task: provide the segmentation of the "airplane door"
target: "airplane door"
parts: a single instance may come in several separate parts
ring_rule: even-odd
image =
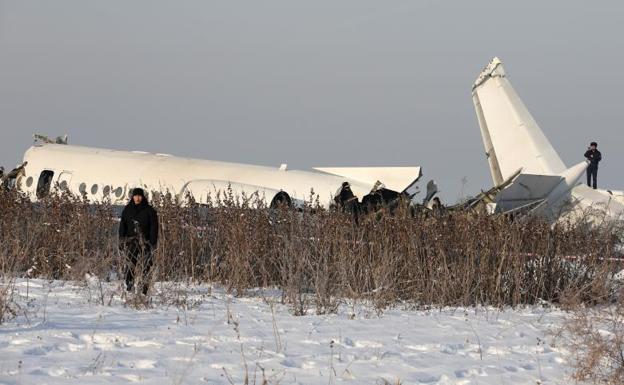
[[[58,186],[61,192],[62,191],[69,191],[71,181],[72,177],[72,172],[68,171],[64,171],[62,172],[61,172],[57,180]]]
[[[50,170],[43,170],[40,174],[37,184],[36,191],[36,195],[37,199],[42,199],[46,197],[49,193],[51,189],[52,184],[54,175],[54,171]]]

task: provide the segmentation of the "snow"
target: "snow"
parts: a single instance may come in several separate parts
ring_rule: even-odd
[[[141,310],[125,305],[126,301],[116,294],[120,283],[104,284],[102,292],[94,281],[88,284],[38,280],[18,280],[15,296],[19,316],[0,326],[0,384],[88,384],[129,383],[162,384],[243,384],[247,376],[249,384],[262,384],[263,377],[271,384],[390,384],[478,384],[567,384],[569,352],[554,343],[553,333],[566,315],[560,310],[538,307],[500,311],[486,308],[470,309],[417,310],[391,309],[381,314],[362,304],[344,304],[337,314],[293,316],[286,305],[279,304],[277,292],[256,292],[244,297],[234,297],[217,288],[208,286],[178,286],[163,283],[157,286],[149,308]],[[179,306],[165,303],[164,296],[179,298]]]

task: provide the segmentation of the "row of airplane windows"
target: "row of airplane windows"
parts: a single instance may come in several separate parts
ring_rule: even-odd
[[[54,172],[49,170],[45,170],[40,173],[36,191],[38,198],[42,198],[48,194],[52,185],[52,181],[54,176]],[[105,198],[113,194],[117,199],[122,198],[125,188],[119,187],[113,189],[110,185],[105,185],[102,189],[102,194]],[[62,180],[58,185],[61,190],[67,191],[69,187],[67,180]],[[83,181],[79,186],[79,190],[81,194],[86,195],[87,193],[87,184]],[[97,184],[93,184],[89,190],[92,195],[96,195],[101,187]],[[34,180],[32,176],[30,176],[26,179],[25,183],[28,188],[32,187]]]

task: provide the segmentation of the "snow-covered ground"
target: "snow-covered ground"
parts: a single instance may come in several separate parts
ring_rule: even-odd
[[[292,316],[287,306],[276,304],[258,295],[235,299],[221,290],[203,286],[186,288],[193,293],[181,298],[193,306],[186,308],[162,304],[157,294],[148,310],[137,310],[125,305],[117,295],[109,305],[97,305],[101,298],[97,285],[84,285],[36,280],[17,282],[18,317],[0,326],[0,384],[90,384],[119,383],[182,384],[244,384],[247,376],[249,384],[262,384],[263,377],[271,384],[385,384],[476,384],[568,384],[568,353],[554,344],[551,334],[563,320],[564,312],[536,307],[520,310],[450,309],[438,311],[389,310],[380,315],[362,305],[344,305],[336,315]],[[156,291],[175,292],[171,286],[161,285]],[[110,299],[109,286],[104,289],[106,303]]]

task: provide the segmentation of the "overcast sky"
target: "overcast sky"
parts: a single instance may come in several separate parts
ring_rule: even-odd
[[[462,177],[468,178],[464,194],[472,194],[492,184],[471,97],[471,85],[483,66],[495,55],[503,60],[509,79],[568,166],[580,161],[588,142],[596,139],[603,154],[598,183],[604,186],[624,188],[622,177],[624,129],[624,6],[621,2],[553,1],[368,1],[364,0],[264,1],[14,1],[0,0],[0,164],[8,168],[19,163],[35,132],[56,136],[67,133],[72,144],[170,153],[183,156],[290,167],[422,165],[425,177],[438,180],[444,200],[455,201],[462,192]]]

